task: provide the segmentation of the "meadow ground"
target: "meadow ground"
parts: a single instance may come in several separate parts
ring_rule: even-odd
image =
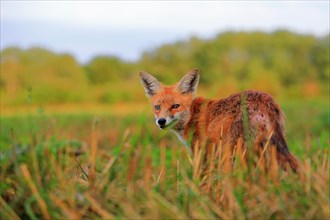
[[[287,139],[291,152],[299,159],[300,171],[296,174],[279,170],[275,160],[273,149],[270,145],[262,160],[254,158],[248,163],[241,159],[242,153],[238,149],[233,156],[236,160],[227,160],[228,156],[225,146],[221,146],[224,150],[211,153],[212,159],[204,167],[202,163],[203,145],[199,149],[195,157],[190,157],[186,150],[172,134],[158,129],[155,125],[148,105],[108,106],[93,108],[89,106],[40,108],[32,107],[23,110],[5,109],[1,114],[1,152],[0,156],[1,174],[0,196],[1,219],[133,219],[145,218],[150,219],[216,219],[329,219],[329,188],[330,184],[329,171],[329,101],[281,102],[287,119],[286,128]]]

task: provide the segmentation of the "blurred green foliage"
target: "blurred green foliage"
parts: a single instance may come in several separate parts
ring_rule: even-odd
[[[74,57],[68,54],[57,54],[43,48],[32,48],[25,50],[18,48],[6,48],[1,51],[1,76],[0,80],[1,104],[10,105],[28,104],[29,102],[40,103],[91,102],[102,102],[109,103],[114,102],[141,101],[145,99],[143,91],[138,82],[138,72],[144,70],[153,74],[165,83],[174,83],[191,68],[198,67],[202,71],[200,87],[200,92],[211,97],[222,97],[246,89],[253,89],[266,91],[277,97],[294,98],[327,97],[330,74],[329,62],[329,34],[321,39],[311,35],[303,35],[283,30],[279,30],[271,33],[257,32],[230,32],[222,33],[211,39],[202,39],[195,37],[171,44],[167,44],[143,53],[140,59],[135,62],[126,62],[116,57],[98,56],[85,64],[79,64]]]

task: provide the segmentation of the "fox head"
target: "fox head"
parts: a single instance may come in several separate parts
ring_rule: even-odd
[[[192,69],[177,83],[175,85],[169,86],[164,85],[157,80],[157,79],[150,74],[146,72],[140,72],[141,82],[145,90],[147,96],[150,100],[152,105],[156,121],[155,120],[156,124],[160,129],[164,129],[169,127],[173,127],[184,120],[184,121],[188,121],[189,118],[190,106],[194,98],[197,87],[199,80],[199,69]]]

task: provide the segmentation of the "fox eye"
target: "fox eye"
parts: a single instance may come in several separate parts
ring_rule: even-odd
[[[173,109],[176,109],[180,107],[180,104],[174,104],[174,106],[173,104],[171,108]]]
[[[158,111],[158,109],[159,111],[161,107],[160,106],[160,105],[156,105],[155,104],[154,109]]]

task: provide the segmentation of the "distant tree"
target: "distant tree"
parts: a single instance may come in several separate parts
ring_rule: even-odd
[[[95,56],[87,65],[81,66],[70,54],[58,54],[46,49],[36,47],[25,50],[13,47],[1,50],[1,64],[0,91],[10,103],[23,103],[26,99],[26,94],[30,93],[33,100],[40,102],[53,102],[78,101],[91,99],[106,102],[116,102],[122,100],[134,100],[135,91],[139,88],[137,73],[142,70],[152,73],[161,81],[165,83],[173,83],[191,68],[198,67],[202,71],[200,89],[206,88],[212,94],[226,95],[237,90],[248,89],[262,89],[276,95],[287,93],[295,96],[316,95],[324,92],[330,77],[330,35],[320,38],[310,35],[299,34],[284,30],[279,30],[271,33],[261,32],[227,32],[218,34],[215,38],[203,39],[196,37],[162,45],[156,48],[143,52],[140,59],[135,62],[127,62],[112,56]],[[143,93],[141,89],[141,97],[144,98]]]
[[[112,81],[117,81],[121,78],[125,78],[122,76],[126,76],[121,72],[125,71],[125,63],[118,58],[116,57],[99,56],[94,58],[93,57],[92,61],[85,66],[86,71],[89,81],[93,84],[101,84]]]
[[[310,55],[311,63],[317,70],[318,78],[321,80],[329,81],[330,77],[330,35],[327,35],[327,36],[318,40],[315,44],[311,50],[311,54]]]
[[[65,54],[59,55],[42,48],[32,48],[25,51],[14,48],[9,48],[1,52],[1,74],[3,83],[6,85],[5,91],[6,97],[11,102],[25,102],[29,92],[32,100],[39,103],[56,102],[79,101],[84,99],[84,95],[82,91],[86,91],[87,82],[86,78],[81,67],[71,55]]]

